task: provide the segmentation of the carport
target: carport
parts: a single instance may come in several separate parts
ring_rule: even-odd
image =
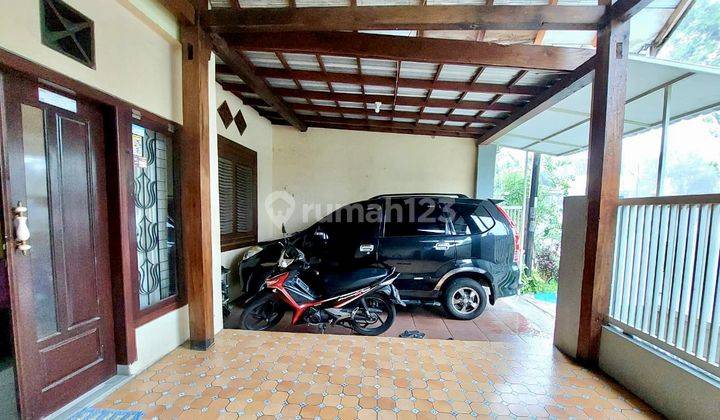
[[[191,348],[178,349],[99,405],[127,410],[141,405],[155,415],[275,416],[344,417],[501,416],[655,416],[650,408],[626,390],[592,370],[604,365],[601,357],[621,360],[622,350],[663,370],[661,385],[673,388],[669,378],[675,375],[683,388],[688,370],[670,362],[645,345],[607,328],[618,308],[627,314],[645,298],[654,303],[646,268],[636,270],[618,244],[633,240],[635,254],[648,256],[664,234],[651,219],[637,219],[639,205],[644,215],[674,211],[677,228],[694,216],[698,227],[685,231],[685,240],[694,234],[706,246],[716,234],[717,197],[691,198],[666,202],[624,201],[618,196],[622,139],[626,132],[656,125],[655,116],[630,114],[635,103],[652,97],[674,83],[693,81],[695,71],[668,70],[647,60],[631,60],[630,19],[650,4],[651,0],[620,0],[611,5],[582,2],[552,2],[548,5],[469,4],[376,7],[355,3],[334,8],[292,1],[290,7],[254,8],[241,3],[211,2],[215,7],[208,11],[183,0],[164,1],[182,23],[184,136],[189,140],[187,170],[195,177],[185,188],[198,198],[187,210],[198,217],[186,222],[182,232],[197,245],[185,254]],[[576,347],[569,360],[549,346],[505,342],[403,341],[399,339],[296,335],[225,330],[217,334],[217,285],[212,283],[219,258],[213,250],[212,122],[212,71],[221,86],[283,132],[324,133],[346,130],[473,139],[478,148],[498,143],[557,155],[588,147],[587,203],[578,212],[584,220],[577,270],[576,322],[569,324]],[[702,293],[693,292],[687,310],[703,319],[692,327],[709,324],[702,362],[716,365],[718,310],[712,304],[718,276],[708,276]],[[641,372],[611,373],[666,414],[711,413],[716,409],[703,401],[690,408],[678,402],[683,396],[658,394],[637,385],[645,378]],[[543,39],[563,39],[562,32],[577,31],[580,46],[596,44],[596,49],[543,45]],[[659,76],[638,87],[628,85],[628,73],[637,65]],[[244,119],[219,103],[221,124],[242,126]],[[561,127],[536,126],[536,116],[560,114]],[[712,396],[717,390],[706,378],[686,390]],[[534,45],[512,44],[513,31],[531,31]],[[646,327],[621,315],[619,321],[641,333]],[[719,249],[710,247],[704,254],[687,254],[710,262]],[[621,294],[613,281],[630,266]],[[639,223],[650,227],[647,236],[624,227]],[[583,126],[586,132],[569,140],[561,136]],[[688,108],[675,115],[663,113],[664,122],[700,108]],[[165,390],[152,402],[142,400],[159,387]],[[661,18],[673,14],[676,4],[659,9]],[[454,31],[455,39],[434,38],[440,31]],[[588,102],[562,113],[575,100]],[[353,155],[342,156],[350,167]],[[505,40],[504,46],[487,40]],[[684,255],[677,246],[669,251]]]

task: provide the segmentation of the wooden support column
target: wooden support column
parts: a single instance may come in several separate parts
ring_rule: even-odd
[[[577,353],[578,359],[590,366],[597,364],[599,352],[601,330],[609,305],[619,185],[626,91],[628,52],[629,46],[629,21],[611,20],[598,34],[591,111],[587,183],[588,209],[584,264],[581,294]]]
[[[187,290],[190,334],[189,344],[192,349],[205,350],[213,344],[214,338],[213,313],[210,188],[210,145],[209,120],[212,116],[209,109],[208,70],[210,55],[210,43],[202,29],[197,25],[181,25],[182,63],[183,125],[181,152],[181,226],[182,232],[183,276]]]

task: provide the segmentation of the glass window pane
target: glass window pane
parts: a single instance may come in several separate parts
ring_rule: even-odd
[[[175,193],[173,179],[172,143],[168,138],[161,134],[133,124],[134,185],[137,248],[138,256],[140,308],[145,308],[177,293],[177,275],[176,266],[178,249],[176,239]]]
[[[669,127],[667,143],[667,153],[663,176],[662,195],[684,195],[720,193],[720,111],[715,111],[698,116],[673,122]]]
[[[28,223],[32,236],[32,249],[30,253],[34,298],[38,340],[57,332],[56,302],[56,294],[54,280],[50,227],[47,173],[47,162],[44,135],[44,115],[41,109],[22,104],[21,108],[22,116],[24,159],[28,216]]]
[[[442,235],[446,235],[446,218],[443,213],[442,207],[434,200],[428,199],[417,199],[411,198],[403,201],[393,200],[390,206],[386,211],[385,226],[385,236],[391,237],[410,236],[419,236]]]
[[[660,149],[661,135],[661,128],[657,127],[641,133],[629,136],[623,139],[620,185],[620,197],[641,197],[656,196],[656,190]]]

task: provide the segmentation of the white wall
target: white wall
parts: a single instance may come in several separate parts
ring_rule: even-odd
[[[273,239],[273,226],[263,204],[264,200],[273,191],[273,128],[269,121],[261,116],[253,109],[244,105],[235,95],[226,91],[218,84],[212,84],[210,89],[212,97],[210,108],[215,114],[215,118],[211,118],[211,164],[213,168],[217,167],[217,142],[212,140],[217,138],[217,134],[236,142],[256,152],[257,156],[258,208],[258,241]],[[230,268],[234,274],[239,257],[243,249],[220,252],[219,195],[218,190],[217,168],[212,173],[212,191],[213,235],[214,311],[215,317],[214,322],[216,332],[222,330],[221,286],[220,269],[221,265]],[[216,110],[223,102],[227,102],[233,116],[240,110],[247,124],[245,132],[241,136],[235,123],[225,127]]]
[[[66,0],[68,4],[94,21],[96,69],[92,69],[41,44],[39,1],[31,0],[0,0],[0,47],[22,57],[84,83],[94,88],[177,123],[182,123],[181,80],[181,64],[180,45],[177,39],[178,27],[173,17],[155,0]],[[187,311],[185,307],[167,314],[144,325],[136,330],[136,340],[138,360],[130,366],[121,367],[120,371],[137,372],[187,340],[189,336]]]
[[[150,18],[142,19],[138,17],[137,6],[158,4],[156,0],[132,0],[136,7],[128,8],[126,1],[104,0],[67,0],[67,3],[94,21],[96,69],[92,69],[41,44],[39,1],[0,0],[0,47],[87,84],[97,89],[176,122],[182,122],[181,90],[181,67],[180,44],[171,40],[147,22]],[[162,12],[156,12],[153,18],[159,17]]]
[[[561,255],[559,271],[558,290],[554,336],[554,344],[564,353],[574,359],[577,355],[578,332],[579,326],[581,289],[584,263],[584,250],[587,222],[587,196],[582,196],[564,197],[563,206],[562,237],[561,242]]]
[[[295,211],[286,224],[288,231],[294,231],[305,227],[328,213],[330,209],[385,193],[420,192],[456,192],[473,196],[475,191],[476,157],[475,141],[471,139],[450,138],[356,131],[311,128],[303,134],[292,127],[274,126],[273,131],[274,157],[273,164],[273,189],[288,192],[295,200]],[[307,221],[303,221],[303,205],[320,205],[319,213],[311,212]]]
[[[475,198],[490,198],[494,197],[494,184],[496,161],[498,146],[494,145],[479,145],[477,148],[476,183],[475,188]]]
[[[600,368],[654,408],[668,418],[687,419],[720,419],[720,382],[681,365],[669,357],[650,350],[644,345],[608,327],[604,327],[601,335],[600,354]]]

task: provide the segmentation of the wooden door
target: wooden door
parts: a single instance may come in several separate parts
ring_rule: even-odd
[[[73,102],[44,89],[42,99],[72,110],[68,110],[39,101],[40,89],[37,83],[12,75],[1,75],[4,94],[3,113],[4,196],[7,245],[16,342],[21,413],[24,418],[35,418],[53,411],[115,374],[116,370],[114,347],[110,275],[109,271],[103,125],[102,114],[98,109],[80,101]],[[24,255],[17,246],[18,206],[26,207],[30,250]]]

